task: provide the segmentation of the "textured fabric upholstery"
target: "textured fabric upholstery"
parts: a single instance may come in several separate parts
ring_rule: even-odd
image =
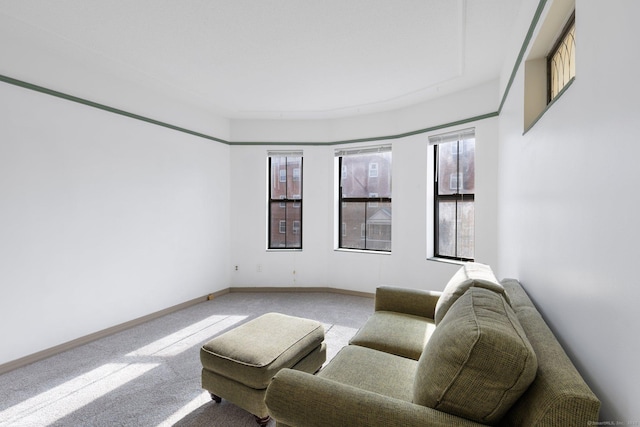
[[[268,313],[237,327],[207,342],[200,350],[200,357],[202,364],[202,387],[213,394],[229,401],[259,417],[266,417],[268,413],[264,400],[266,389],[271,379],[280,369],[287,368],[312,373],[316,372],[326,360],[326,346],[324,342],[324,328],[320,322],[276,313]]]
[[[433,320],[418,316],[394,312],[382,311],[376,311],[365,324],[351,340],[350,344],[362,346],[409,358],[414,360],[418,360],[428,339],[435,329]]]
[[[375,302],[375,311],[389,311],[424,317],[430,319],[434,319],[435,308],[442,292],[424,290],[410,289],[388,286],[381,286],[376,289]]]
[[[266,417],[268,413],[264,400],[266,388],[255,389],[235,380],[203,368],[202,371],[202,387],[215,395],[222,397],[226,400],[244,409],[254,415],[261,417]],[[326,359],[326,343],[321,343],[323,344],[315,349],[296,364],[291,369],[312,373],[317,371]]]
[[[376,289],[375,302],[375,312],[351,340],[350,344],[362,346],[417,360],[420,356],[428,339],[435,327],[433,320],[436,304],[441,292],[407,289],[389,286],[381,286]]]
[[[483,264],[470,262],[463,265],[454,275],[447,284],[436,304],[434,316],[435,324],[438,325],[454,302],[460,297],[471,287],[480,287],[488,289],[501,294],[508,299],[502,286],[496,278],[490,266]]]
[[[320,345],[324,339],[324,330],[322,324],[316,321],[289,316],[277,313],[268,313],[229,331],[207,342],[200,351],[202,365],[206,369],[220,374],[256,389],[262,389],[266,388],[270,380],[277,371],[283,368],[289,368]]]
[[[265,400],[271,416],[276,419],[279,425],[302,427],[370,427],[374,426],[395,427],[479,427],[481,424],[440,411],[345,384],[338,380],[333,380],[296,371],[284,369],[275,376],[267,390]]]
[[[471,287],[451,307],[430,339],[420,360],[415,381],[414,402],[483,423],[493,424],[499,421],[535,378],[537,367],[536,356],[514,312],[500,295],[487,289]]]
[[[468,297],[455,302],[429,337],[423,355],[417,362],[392,354],[387,357],[372,357],[380,352],[348,345],[349,350],[341,350],[317,376],[286,369],[278,372],[267,389],[265,400],[270,414],[276,419],[278,427],[374,426],[399,427],[500,425],[533,427],[582,426],[597,423],[600,403],[577,371],[517,280],[501,281],[508,298],[480,287],[472,286]],[[432,299],[412,290],[384,287],[379,307],[376,293],[376,311],[367,323],[372,322],[371,329],[366,325],[361,329],[372,346],[376,346],[375,335],[388,346],[390,334],[407,335],[396,340],[415,339],[422,343],[425,338],[414,329],[385,325],[382,319],[409,316],[428,318],[428,314],[417,310],[433,310]],[[420,399],[428,399],[432,388],[442,388],[448,374],[449,386],[438,402],[437,409],[419,404]],[[527,374],[532,368],[517,357],[531,354],[530,349],[535,352],[538,368],[532,383],[526,388]],[[469,406],[484,412],[482,424],[454,414],[466,412]],[[459,347],[466,343],[470,348],[454,374],[447,358],[461,358]],[[444,361],[425,362],[433,350],[432,346],[440,347]],[[408,386],[401,383],[404,378],[413,392],[409,402],[403,395]],[[513,388],[503,390],[501,401],[497,396],[510,377]],[[462,401],[463,409],[445,407],[456,401]],[[415,396],[417,389],[425,387],[427,394]],[[469,326],[474,324],[477,332],[474,341]],[[416,366],[414,378],[407,378],[412,366]],[[476,306],[469,306],[469,298]],[[518,374],[518,360],[522,365]],[[527,389],[517,398],[523,387]],[[506,411],[499,422],[500,414]]]
[[[335,363],[328,364],[317,376],[336,381],[365,390],[402,400],[411,401],[413,393],[412,384],[418,362],[413,360],[371,349],[354,345],[345,347],[334,357]]]

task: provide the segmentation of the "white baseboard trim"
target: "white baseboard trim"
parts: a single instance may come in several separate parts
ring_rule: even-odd
[[[362,297],[373,298],[375,294],[367,292],[356,291],[327,287],[231,287],[227,290],[232,293],[237,292],[292,292],[303,293],[320,292],[335,293],[345,295],[349,295]]]

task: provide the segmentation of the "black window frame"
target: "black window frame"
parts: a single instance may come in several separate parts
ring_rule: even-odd
[[[302,153],[297,154],[272,152],[268,156],[268,173],[269,179],[268,202],[267,213],[268,217],[267,246],[269,250],[303,250],[303,167],[304,159]],[[282,184],[280,171],[276,176],[272,172],[272,159],[275,157],[286,158],[285,175],[284,185],[288,190],[289,178],[293,181],[299,182],[300,190],[299,197],[292,197],[299,194],[287,194],[284,198],[280,197],[276,197],[272,194],[273,184],[272,179],[276,179]],[[280,222],[275,226],[278,235],[285,234],[285,247],[276,245],[272,239],[273,235],[273,229],[272,206],[276,204],[281,208],[284,203],[285,215],[285,233],[281,233]],[[299,240],[299,245],[292,246],[288,246],[287,239],[289,232],[287,225],[287,219],[286,214],[289,207],[300,210],[299,218],[292,220],[292,226],[291,234],[296,236],[295,240]],[[288,174],[288,158],[300,158],[299,174],[294,178],[293,168]],[[299,221],[299,226],[294,234],[293,230],[293,221]]]
[[[367,216],[366,212],[370,208],[378,209],[378,203],[385,203],[392,204],[392,197],[344,197],[343,192],[343,174],[348,173],[347,168],[343,166],[343,158],[346,155],[340,155],[338,158],[338,243],[338,249],[356,250],[361,251],[385,253],[391,253],[392,249],[383,249],[367,248],[367,236],[370,226],[366,221]],[[345,232],[345,224],[343,221],[343,203],[360,203],[364,205],[365,213],[364,234],[365,248],[346,246],[344,242]],[[367,150],[359,154],[373,154],[376,152]],[[370,171],[369,167],[363,172],[369,177]],[[379,175],[379,165],[376,169],[377,174],[376,179]],[[383,150],[386,152],[391,152],[390,148]],[[347,154],[350,156],[358,154]]]
[[[440,144],[434,144],[434,177],[433,181],[434,195],[434,206],[433,204],[434,220],[433,226],[434,234],[434,257],[437,258],[457,261],[472,262],[475,260],[475,247],[473,252],[473,257],[471,258],[441,254],[439,247],[439,205],[440,201],[456,202],[455,236],[454,240],[455,244],[455,254],[458,255],[458,213],[457,204],[460,202],[466,202],[473,201],[475,211],[475,188],[473,193],[460,193],[460,179],[457,179],[457,186],[456,193],[452,194],[439,194],[439,154]],[[456,157],[456,173],[459,178],[460,174],[460,146],[463,139],[456,140],[457,148],[456,153],[451,155]],[[475,229],[474,231],[474,246],[475,246]],[[474,157],[474,169],[475,167],[475,155]],[[475,136],[474,138],[474,146],[475,144]]]

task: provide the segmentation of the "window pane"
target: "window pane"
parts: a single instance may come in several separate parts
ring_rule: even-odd
[[[302,211],[300,202],[291,202],[287,204],[287,234],[286,232],[287,243],[286,248],[301,248],[301,213]]]
[[[391,251],[391,222],[392,216],[391,207],[391,203],[378,203],[376,208],[369,206],[366,213],[367,217],[366,230],[366,248],[372,250]]]
[[[286,157],[271,157],[271,169],[270,173],[271,179],[271,199],[282,199],[286,198],[287,192],[286,181]]]
[[[452,142],[440,144],[438,148],[438,194],[442,195],[461,194],[473,194],[475,191],[475,139],[470,139],[457,142]]]
[[[297,199],[301,198],[301,183],[302,157],[271,157],[271,199]]]
[[[301,248],[301,202],[272,202],[270,205],[270,216],[271,220],[270,227],[270,248]]]
[[[438,251],[437,255],[442,256],[455,257],[456,253],[455,249],[456,243],[455,232],[456,220],[456,201],[440,201],[438,204]]]
[[[365,239],[364,235],[366,214],[366,203],[354,202],[342,202],[342,224],[341,247],[356,249],[365,249]]]
[[[458,145],[457,140],[453,142],[438,144],[438,194],[443,195],[454,194],[458,193],[459,178],[458,173]]]
[[[288,180],[287,187],[288,199],[301,199],[301,181],[302,159],[301,157],[287,157],[287,172]]]
[[[342,157],[341,181],[342,189],[342,196],[345,198],[369,197],[369,194],[376,193],[378,197],[391,198],[391,152],[356,155]]]
[[[438,204],[439,213],[438,230],[438,255],[457,258],[474,259],[474,201],[440,201]]]
[[[475,165],[474,161],[475,157],[475,139],[467,139],[459,142],[459,173],[462,177],[462,183],[459,189],[459,194],[471,194],[475,193]]]
[[[474,202],[470,201],[470,202],[463,201],[458,203],[458,216],[457,257],[472,259],[474,258]]]
[[[342,207],[341,247],[355,249],[361,249],[387,251],[391,251],[391,222],[392,218],[391,203],[377,203],[373,208],[371,203],[359,202],[343,202]]]

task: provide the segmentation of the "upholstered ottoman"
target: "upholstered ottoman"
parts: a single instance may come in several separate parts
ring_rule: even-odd
[[[202,387],[210,392],[213,399],[218,403],[224,398],[254,415],[262,427],[270,420],[264,400],[266,389],[272,377],[282,368],[290,368],[310,373],[318,371],[326,359],[326,345],[324,341],[324,329],[321,323],[312,320],[289,316],[277,313],[268,313],[246,323],[210,340],[200,349],[200,357],[202,364]]]

